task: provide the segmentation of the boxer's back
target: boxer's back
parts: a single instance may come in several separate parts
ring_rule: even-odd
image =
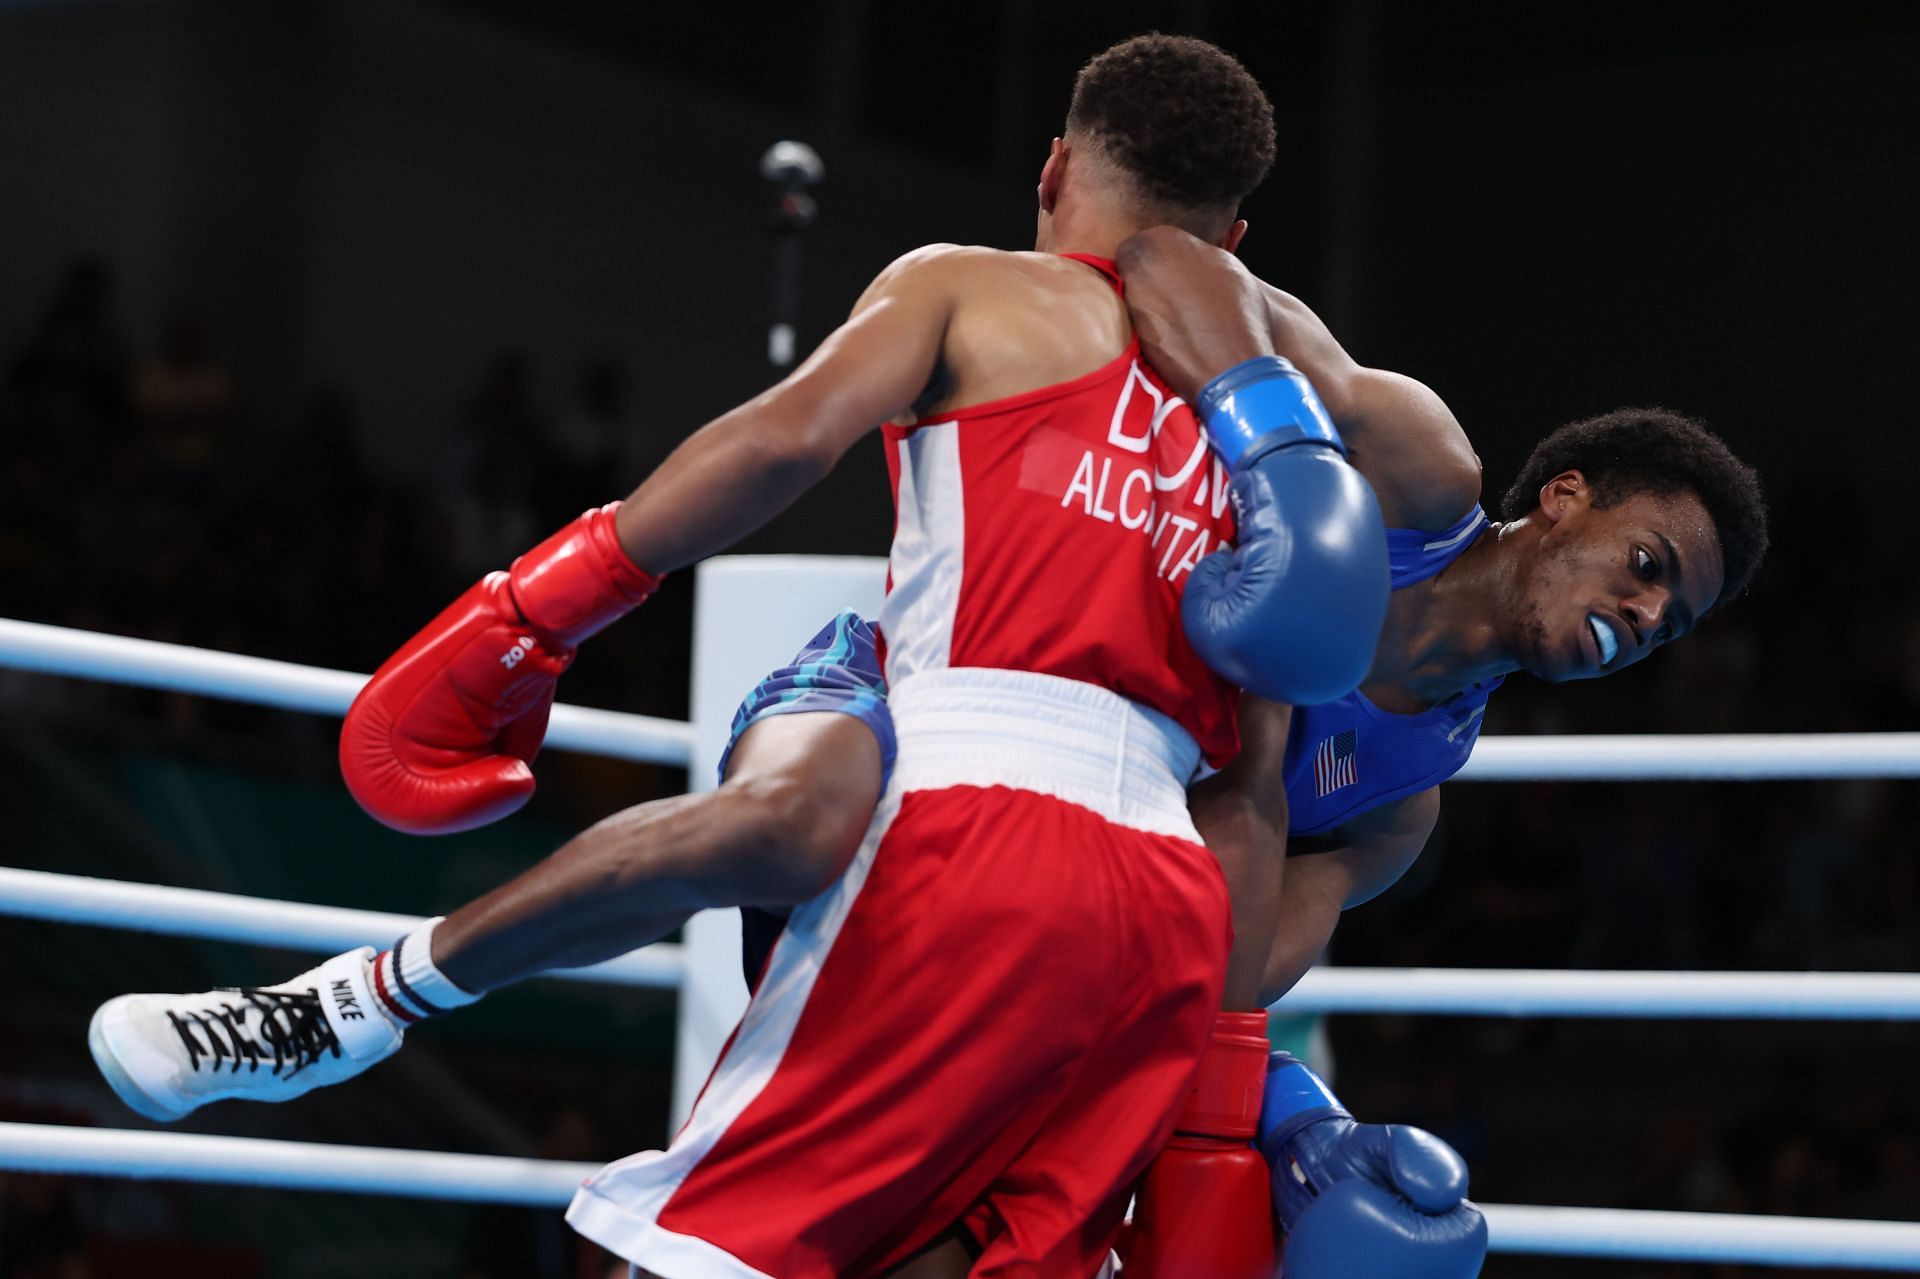
[[[898,511],[888,603],[881,616],[890,681],[953,666],[1025,671],[1095,684],[1176,721],[1216,764],[1234,752],[1233,691],[1200,663],[1181,630],[1178,604],[1188,571],[1233,536],[1223,477],[1209,455],[1193,414],[1141,360],[1111,263],[1099,258],[950,248],[959,268],[936,381],[912,413],[886,429]]]
[[[1129,314],[1119,294],[1101,274],[1074,260],[1052,254],[955,247],[947,251],[966,262],[943,350],[943,383],[921,407],[922,419],[966,405],[979,405],[1069,381],[1107,365],[1128,349],[1133,337]]]

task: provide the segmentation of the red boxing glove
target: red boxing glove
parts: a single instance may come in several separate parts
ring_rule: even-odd
[[[541,747],[559,676],[572,662],[578,644],[642,603],[660,580],[635,566],[621,548],[614,527],[617,502],[588,512],[513,562],[510,572],[491,572],[440,614],[376,671],[347,712],[340,743],[340,766],[349,790],[364,810],[388,827],[414,834],[455,833],[495,821],[521,808],[536,787],[529,765]]]
[[[1268,1049],[1265,1012],[1221,1012],[1217,1018],[1172,1138],[1150,1165],[1136,1191],[1134,1215],[1118,1246],[1127,1279],[1273,1279],[1278,1266],[1278,1249],[1271,1205],[1271,1182],[1265,1159],[1250,1141],[1258,1126]]]

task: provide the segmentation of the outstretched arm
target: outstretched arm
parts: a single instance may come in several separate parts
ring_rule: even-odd
[[[1287,863],[1286,886],[1274,926],[1259,998],[1264,1006],[1282,997],[1319,958],[1331,938],[1342,911],[1372,899],[1399,880],[1422,850],[1436,823],[1439,810],[1439,788],[1432,788],[1367,812],[1326,837],[1327,850],[1292,856]]]
[[[450,833],[498,820],[523,806],[536,787],[531,765],[542,741],[559,679],[583,641],[633,610],[653,592],[661,574],[722,550],[771,519],[823,476],[855,440],[911,406],[937,369],[961,274],[949,249],[933,248],[906,256],[880,275],[844,324],[792,376],[691,436],[627,501],[587,512],[499,571],[475,584],[384,663],[358,696],[343,725],[340,749],[342,776],[361,807],[387,825],[413,833]]]
[[[888,267],[859,299],[850,318],[785,380],[702,428],[677,448],[622,506],[615,519],[620,545],[632,561],[658,575],[722,551],[775,516],[820,480],[855,441],[888,419],[907,411],[935,374],[953,304],[954,271],[946,253],[937,247],[909,254]]]

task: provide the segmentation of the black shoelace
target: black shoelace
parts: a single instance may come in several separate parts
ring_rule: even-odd
[[[325,1016],[317,991],[286,992],[256,988],[240,988],[227,992],[239,997],[233,1002],[223,1002],[183,1014],[169,1011],[168,1016],[189,1052],[189,1069],[221,1069],[258,1071],[264,1065],[274,1074],[288,1078],[321,1059],[324,1052],[339,1056],[341,1048]]]

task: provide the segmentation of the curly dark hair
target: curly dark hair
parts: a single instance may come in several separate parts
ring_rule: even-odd
[[[1596,506],[1607,507],[1638,492],[1664,496],[1687,491],[1699,498],[1714,523],[1724,556],[1724,582],[1718,601],[1730,600],[1746,589],[1768,550],[1767,510],[1758,475],[1701,422],[1669,409],[1653,407],[1621,409],[1560,427],[1537,444],[1503,499],[1502,516],[1510,521],[1523,518],[1535,507],[1540,489],[1555,476],[1569,470],[1580,470],[1591,488]]]
[[[1140,187],[1142,195],[1186,210],[1234,206],[1263,181],[1275,159],[1275,131],[1272,106],[1258,84],[1234,56],[1203,40],[1151,32],[1114,45],[1089,61],[1077,75],[1067,121],[1068,132],[1092,138]]]

